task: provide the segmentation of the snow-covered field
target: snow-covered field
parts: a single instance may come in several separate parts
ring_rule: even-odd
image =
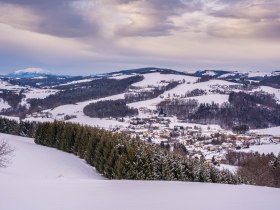
[[[264,145],[250,146],[251,147],[247,149],[243,149],[240,151],[247,152],[259,152],[261,154],[268,154],[272,153],[277,156],[280,152],[280,144],[275,144],[277,145],[271,144],[267,145]]]
[[[93,78],[89,79],[86,79],[78,80],[66,83],[65,83],[58,86],[63,86],[75,84],[83,83],[90,82],[94,80]]]
[[[23,87],[24,89],[24,87],[16,85],[13,85],[7,82],[0,79],[0,89],[11,90],[16,91],[20,91]]]
[[[162,80],[170,81],[171,79],[178,80],[176,81],[185,79],[185,83],[179,85],[173,89],[170,90],[163,93],[161,97],[158,97],[154,99],[143,101],[132,103],[128,105],[131,107],[138,108],[142,107],[146,107],[150,109],[156,109],[156,105],[162,101],[167,98],[173,98],[173,96],[178,96],[185,95],[189,91],[197,89],[201,89],[207,92],[207,95],[191,97],[187,99],[196,99],[200,103],[210,103],[214,102],[220,104],[228,102],[229,95],[219,94],[213,94],[208,92],[214,89],[218,89],[227,88],[231,86],[240,86],[238,84],[221,80],[212,80],[205,82],[199,83],[195,83],[197,80],[197,78],[188,76],[174,75],[171,77],[168,75],[163,74],[163,75],[156,73],[152,74],[145,75],[144,80],[140,82],[133,85],[134,86],[148,86],[148,84],[156,84]]]
[[[43,89],[26,87],[17,85],[13,85],[8,82],[4,81],[0,79],[0,89],[4,89],[7,90],[15,92],[13,93],[18,93],[22,90],[24,90],[24,93],[23,93],[25,96],[22,100],[20,104],[23,105],[27,105],[25,106],[29,107],[29,105],[27,101],[29,99],[43,99],[58,92],[58,90],[52,89]],[[6,101],[5,103],[1,97],[0,100],[0,110],[10,108],[9,104]]]
[[[253,132],[263,135],[267,135],[280,136],[280,126],[276,127],[274,127],[263,129],[252,130],[252,132]]]
[[[92,103],[95,103],[102,100],[111,100],[124,99],[124,94],[119,94],[117,95],[112,96],[101,98],[102,99],[97,99],[81,102],[80,102],[76,104],[71,104],[59,106],[51,110],[46,110],[46,111],[51,113],[56,119],[59,119],[59,116],[62,116],[62,114],[67,115],[75,115],[79,116],[83,115],[83,108],[88,105]]]
[[[168,210],[184,210],[188,209],[197,210],[207,210],[211,209],[220,210],[276,210],[280,207],[278,202],[280,194],[280,189],[246,186],[232,186],[213,184],[191,183],[170,182],[116,181],[98,181],[94,180],[90,181],[72,181],[66,180],[64,181],[42,182],[38,183],[34,182],[17,182],[1,184],[1,192],[5,192],[1,197],[1,208],[7,210],[69,210],[90,210],[94,209],[101,210]]]
[[[207,210],[211,209],[220,210],[279,210],[279,205],[280,189],[242,185],[238,186],[229,185],[198,183],[176,182],[148,181],[127,181],[123,180],[115,181],[103,179],[95,170],[73,155],[59,151],[55,149],[41,146],[34,144],[32,139],[8,135],[4,134],[0,134],[0,139],[4,139],[15,148],[14,156],[10,167],[0,169],[0,210],[76,210],[80,209],[85,210],[90,210],[94,209],[103,210],[158,210],[168,210],[172,209],[177,210],[183,210],[187,209],[198,210]]]
[[[123,126],[124,124],[115,120],[111,120],[95,118],[87,117],[89,116],[84,115],[83,111],[84,107],[92,103],[94,103],[103,100],[111,100],[124,99],[124,94],[119,94],[117,95],[111,96],[95,100],[91,100],[82,102],[75,104],[62,105],[50,110],[46,110],[43,112],[49,112],[52,116],[52,118],[37,118],[29,117],[24,120],[29,121],[41,121],[39,122],[46,121],[63,120],[63,118],[67,115],[74,115],[77,117],[76,118],[68,120],[69,122],[73,122],[82,124],[87,125],[100,127],[108,129],[108,128],[118,126]]]
[[[0,99],[0,110],[10,108],[10,106],[7,102],[2,99]]]
[[[112,76],[108,78],[113,79],[119,80],[129,78],[134,76],[138,74],[129,75],[115,74],[116,75],[112,75]]]
[[[30,90],[25,93],[26,98],[25,99],[25,100],[35,98],[39,99],[43,99],[58,92],[58,90],[50,89],[36,89],[34,88]]]
[[[211,104],[213,102],[220,105],[224,103],[228,102],[229,96],[230,95],[220,94],[207,94],[209,95],[205,95],[193,97],[187,98],[190,99],[194,99],[198,100],[199,103],[209,103]]]
[[[161,82],[166,81],[179,81],[184,79],[186,82],[190,82],[192,83],[196,82],[198,78],[196,77],[182,75],[168,74],[152,73],[148,73],[150,74],[144,74],[144,80],[141,81],[134,84],[133,85],[133,86],[138,87],[146,87],[150,85],[156,86],[160,84]]]
[[[171,96],[174,94],[179,95],[184,94],[188,91],[191,91],[195,89],[201,89],[207,91],[209,91],[217,89],[223,90],[230,87],[237,87],[242,85],[238,84],[222,80],[212,80],[204,82],[197,83],[193,83],[194,81],[188,84],[188,80],[187,79],[185,84],[179,85],[173,89],[169,91],[168,91],[164,94],[166,95],[170,94]],[[208,102],[211,103],[211,102],[212,101]]]

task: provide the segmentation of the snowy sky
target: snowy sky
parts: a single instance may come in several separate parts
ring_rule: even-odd
[[[0,74],[31,67],[44,68],[54,73],[81,74],[89,74],[124,69],[152,66],[163,67],[184,70],[209,69],[244,70],[252,70],[271,71],[280,69],[280,0],[49,0],[45,1],[31,0],[0,0]]]

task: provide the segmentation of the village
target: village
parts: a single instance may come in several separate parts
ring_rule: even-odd
[[[139,107],[139,116],[131,117],[102,119],[105,120],[118,122],[122,124],[110,126],[108,129],[114,132],[122,132],[146,142],[167,148],[172,152],[179,144],[184,155],[204,161],[210,164],[229,164],[226,156],[229,151],[250,151],[251,146],[272,145],[270,146],[280,144],[280,136],[266,135],[261,135],[253,131],[249,131],[243,134],[238,134],[231,131],[222,129],[219,125],[209,125],[195,124],[182,122],[175,117],[167,117],[163,114],[160,114],[157,110],[153,110],[146,107]],[[31,115],[36,119],[53,119],[51,112],[41,112]],[[75,114],[72,116],[61,113],[58,116],[57,120],[67,121],[76,118]]]
[[[223,129],[216,125],[201,125],[181,122],[175,118],[172,118],[159,115],[155,110],[150,110],[143,107],[139,109],[142,117],[127,118],[128,126],[126,127],[119,127],[112,130],[126,133],[134,137],[150,143],[160,145],[173,151],[175,146],[179,144],[184,146],[184,152],[186,156],[202,160],[210,164],[212,163],[216,165],[223,164],[229,164],[226,155],[229,151],[241,151],[245,150],[250,151],[250,146],[272,145],[276,145],[280,143],[280,136],[266,135],[261,135],[251,131],[241,134],[236,134],[231,131]]]

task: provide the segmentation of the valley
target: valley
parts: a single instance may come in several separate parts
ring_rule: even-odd
[[[9,77],[4,77],[1,82],[4,95],[2,99],[2,113],[1,117],[15,120],[19,122],[51,122],[60,121],[101,128],[117,133],[123,133],[131,137],[150,144],[154,144],[168,150],[218,167],[222,166],[239,168],[240,164],[229,161],[228,154],[232,152],[256,152],[268,154],[273,152],[276,157],[280,151],[280,90],[274,87],[264,86],[260,84],[264,75],[266,80],[268,75],[258,74],[252,78],[247,74],[231,73],[223,71],[213,71],[197,72],[192,74],[164,69],[150,68],[127,71],[115,72],[107,74],[82,77],[63,77],[68,79],[64,80],[58,85],[47,86],[43,85],[34,87],[29,83],[25,85],[13,85],[14,80],[22,80],[18,73],[16,79]],[[28,77],[29,73],[21,77],[26,81],[42,78],[48,84],[48,74],[35,73]],[[15,95],[18,99],[18,104],[12,100]],[[51,75],[51,79],[62,76]],[[271,77],[278,77],[274,72]]]
[[[278,210],[280,192],[280,0],[248,0],[244,1],[206,0],[53,0],[46,1],[24,0],[0,0],[0,210],[213,210]]]

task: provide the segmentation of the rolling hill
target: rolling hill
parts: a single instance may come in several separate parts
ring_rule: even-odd
[[[15,151],[11,163],[9,167],[0,169],[0,179],[1,189],[0,193],[1,209],[14,210],[36,210],[34,209],[51,210],[101,209],[105,210],[112,209],[148,209],[146,210],[158,208],[165,210],[170,209],[182,210],[188,208],[200,210],[213,209],[222,210],[226,209],[233,210],[239,209],[254,210],[274,210],[278,209],[278,199],[280,195],[279,189],[241,185],[240,186],[216,184],[150,181],[106,180],[93,169],[78,158],[72,155],[54,149],[41,146],[34,144],[33,139],[8,135],[4,134],[0,134],[0,139],[5,140],[14,147]]]

